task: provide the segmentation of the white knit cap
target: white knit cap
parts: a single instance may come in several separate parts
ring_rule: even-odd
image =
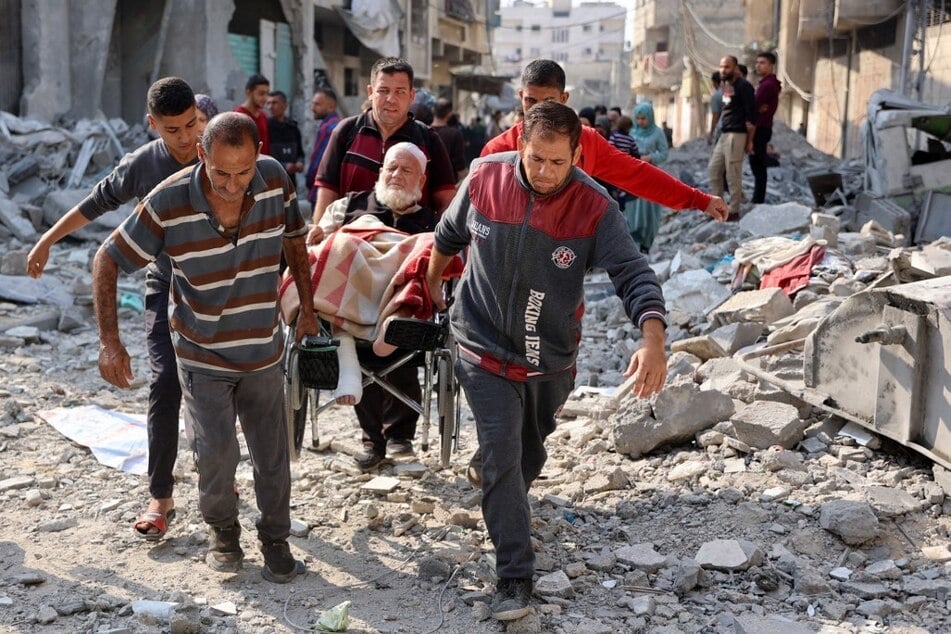
[[[384,164],[386,160],[400,152],[406,152],[415,158],[418,162],[423,173],[426,173],[427,163],[427,158],[421,149],[415,144],[408,142],[400,142],[390,147],[387,151],[384,157]]]

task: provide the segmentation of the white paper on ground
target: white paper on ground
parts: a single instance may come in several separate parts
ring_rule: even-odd
[[[47,422],[66,437],[81,445],[89,447],[96,458],[101,464],[133,474],[145,474],[147,470],[147,436],[146,419],[145,415],[122,413],[104,409],[94,405],[52,409],[39,412],[38,416]]]

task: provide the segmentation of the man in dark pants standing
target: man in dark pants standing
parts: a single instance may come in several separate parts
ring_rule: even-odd
[[[209,529],[208,566],[219,572],[238,572],[244,560],[234,478],[241,453],[234,426],[239,416],[253,467],[255,496],[260,515],[256,523],[264,564],[262,575],[269,581],[286,584],[298,574],[298,564],[288,548],[290,478],[281,365],[283,340],[278,308],[279,264],[284,253],[300,296],[312,296],[304,236],[308,229],[297,205],[296,188],[281,165],[270,157],[259,157],[260,146],[254,122],[240,113],[224,113],[212,118],[202,136],[198,165],[181,170],[158,185],[96,253],[93,272],[93,291],[100,342],[99,365],[101,376],[116,387],[129,388],[131,376],[130,359],[119,337],[115,298],[118,269],[131,273],[164,253],[170,258],[175,274],[171,284],[170,321],[191,442],[198,473],[198,506]],[[313,306],[304,302],[297,320],[297,340],[318,332]]]
[[[775,54],[767,51],[758,54],[755,63],[756,74],[761,78],[755,90],[756,118],[752,152],[749,156],[749,163],[754,179],[754,190],[752,202],[758,204],[765,202],[768,163],[767,150],[772,134],[773,118],[778,106],[778,99],[781,89],[781,85],[774,72],[777,59]]]
[[[721,115],[721,133],[714,147],[708,165],[711,190],[715,196],[722,197],[724,189],[724,175],[730,191],[730,219],[739,219],[743,199],[742,182],[742,168],[744,157],[752,151],[754,127],[756,116],[755,96],[752,86],[741,76],[736,56],[725,56],[720,61],[720,73],[723,90],[723,109]]]
[[[497,588],[490,607],[493,617],[502,621],[518,619],[529,613],[535,561],[532,545],[529,488],[542,471],[547,455],[543,442],[555,429],[555,415],[572,390],[584,304],[584,280],[587,269],[605,267],[629,316],[643,331],[643,346],[632,355],[626,374],[635,376],[634,394],[643,398],[660,391],[666,376],[664,299],[657,279],[630,236],[616,202],[576,165],[581,155],[581,123],[573,110],[559,103],[545,101],[527,111],[517,151],[501,153],[478,160],[437,226],[426,280],[437,307],[444,308],[440,288],[441,275],[454,254],[468,247],[468,260],[451,309],[451,326],[459,347],[458,376],[474,416],[482,458],[482,512],[496,552]]]
[[[158,184],[183,168],[197,163],[197,143],[201,133],[196,111],[193,91],[185,81],[175,76],[156,80],[147,93],[148,124],[161,136],[124,157],[112,173],[97,184],[91,193],[44,234],[28,255],[28,273],[35,278],[41,275],[48,259],[50,246],[104,214],[135,198],[141,200]],[[137,535],[148,540],[158,539],[165,535],[170,520],[174,517],[173,470],[177,455],[181,390],[178,379],[176,361],[169,332],[167,313],[171,266],[167,257],[161,257],[148,267],[146,278],[145,311],[148,355],[152,374],[147,415],[149,491],[152,499],[133,525]]]
[[[347,193],[372,190],[377,182],[386,151],[395,144],[405,141],[418,146],[427,158],[426,181],[419,203],[439,213],[447,207],[456,190],[456,175],[442,142],[429,127],[413,119],[408,112],[415,96],[412,66],[401,58],[382,58],[372,66],[367,93],[371,106],[362,114],[342,120],[335,128],[315,178],[318,189],[311,231],[307,239],[308,244],[319,242],[323,236],[319,221],[331,203]],[[363,398],[355,408],[363,433],[364,452],[356,457],[357,465],[364,470],[373,469],[386,459],[386,455],[404,455],[412,452],[412,441],[416,431],[417,413],[377,385],[371,385],[364,391]],[[417,368],[404,366],[387,375],[388,381],[415,401],[422,398]],[[386,361],[364,357],[360,361],[379,366]]]

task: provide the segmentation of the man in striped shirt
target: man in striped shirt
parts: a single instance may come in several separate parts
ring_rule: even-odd
[[[199,479],[199,507],[210,530],[209,567],[222,572],[236,572],[243,563],[234,476],[241,454],[234,429],[239,416],[253,463],[256,499],[261,513],[257,528],[265,563],[262,573],[267,580],[284,584],[295,577],[299,568],[288,547],[290,483],[281,369],[282,342],[277,293],[282,249],[302,297],[312,296],[304,238],[307,228],[296,201],[295,187],[278,161],[259,155],[260,145],[254,121],[239,113],[223,113],[208,123],[198,149],[200,164],[182,170],[158,185],[98,251],[94,264],[94,297],[101,342],[99,364],[102,378],[119,387],[129,387],[132,376],[129,356],[119,338],[115,299],[118,268],[128,273],[142,267],[164,252],[171,258],[172,271],[170,324]],[[319,331],[311,304],[303,303],[297,324],[297,339]]]

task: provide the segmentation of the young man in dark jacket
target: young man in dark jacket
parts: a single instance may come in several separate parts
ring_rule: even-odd
[[[496,551],[498,584],[490,609],[497,620],[513,620],[529,613],[534,562],[528,489],[543,467],[547,456],[543,441],[555,429],[555,416],[573,388],[576,356],[581,335],[585,272],[594,267],[605,267],[629,316],[644,333],[642,347],[632,356],[626,375],[635,375],[634,393],[642,398],[661,390],[666,376],[664,300],[657,279],[629,235],[625,219],[608,193],[579,169],[581,124],[573,110],[557,102],[543,102],[528,110],[516,152],[499,153],[473,163],[472,170],[438,224],[427,279],[437,305],[441,308],[439,280],[452,256],[468,246],[468,262],[456,294],[450,322],[459,347],[459,379],[474,414],[482,459],[481,475],[483,516]]]

